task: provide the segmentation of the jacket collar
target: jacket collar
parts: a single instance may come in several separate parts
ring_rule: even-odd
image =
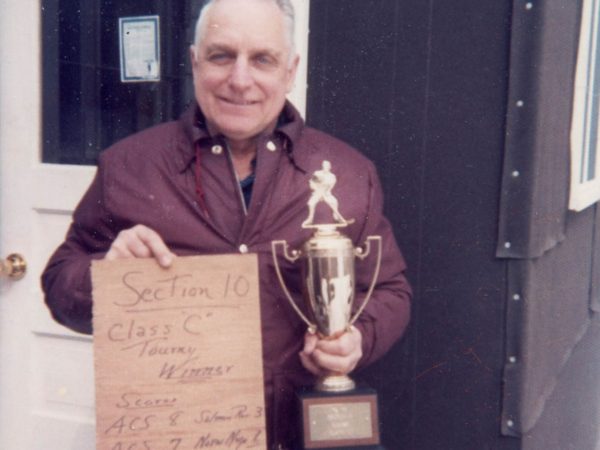
[[[194,101],[179,118],[179,123],[183,130],[184,138],[178,144],[179,152],[176,164],[179,172],[184,172],[195,159],[195,146],[198,144],[202,146],[225,145],[225,139],[222,135],[210,136],[205,123],[205,119],[198,105]],[[272,135],[281,139],[283,147],[291,161],[299,168],[306,172],[308,160],[307,150],[298,145],[304,126],[304,122],[297,109],[287,100],[279,117],[278,124]]]

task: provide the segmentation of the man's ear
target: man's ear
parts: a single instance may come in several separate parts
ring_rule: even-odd
[[[197,60],[197,50],[196,46],[192,44],[189,48],[190,58],[191,64],[194,68],[198,61]]]
[[[299,64],[299,60],[300,58],[298,54],[296,54],[291,62],[288,67],[287,72],[287,87],[286,85],[287,91],[285,92],[289,93],[293,89],[295,81],[297,69]]]

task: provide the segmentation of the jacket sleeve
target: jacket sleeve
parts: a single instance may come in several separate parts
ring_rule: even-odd
[[[368,236],[375,235],[381,236],[382,246],[380,270],[371,299],[355,324],[362,334],[363,340],[363,356],[357,367],[363,367],[382,357],[404,333],[409,322],[412,290],[404,274],[406,267],[405,261],[397,244],[390,224],[383,214],[383,194],[375,168],[371,164],[369,172],[369,186],[370,192],[366,218],[357,244],[362,245]],[[369,254],[364,261],[358,260],[356,266],[357,306],[362,303],[372,279],[377,264],[377,246],[373,244]]]
[[[56,321],[78,332],[92,334],[92,294],[90,267],[92,259],[102,259],[116,235],[111,226],[111,219],[107,211],[103,191],[103,169],[100,163],[95,178],[74,212],[72,222],[67,233],[65,241],[60,245],[50,259],[42,275],[41,281],[46,303]]]

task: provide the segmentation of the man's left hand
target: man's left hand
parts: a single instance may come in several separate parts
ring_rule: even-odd
[[[362,356],[362,336],[360,331],[356,327],[351,327],[349,331],[345,332],[334,339],[327,339],[319,338],[317,334],[307,332],[305,335],[303,350],[299,353],[302,364],[305,368],[312,373],[319,376],[334,372],[340,374],[348,374],[354,369]]]

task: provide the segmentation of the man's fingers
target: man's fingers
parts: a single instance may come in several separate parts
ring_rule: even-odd
[[[310,372],[318,376],[323,374],[322,369],[312,360],[312,355],[316,347],[319,340],[318,336],[314,333],[307,331],[304,336],[304,345],[303,349],[299,354],[300,359],[303,366]]]
[[[175,256],[168,248],[158,233],[151,229],[143,225],[137,225],[129,229],[120,232],[105,256],[106,259],[111,260],[126,258],[138,258],[155,257],[159,264],[164,267],[170,266]]]
[[[305,333],[304,340],[304,347],[302,352],[308,355],[309,355],[313,352],[316,347],[319,340],[317,335],[308,331]]]
[[[157,260],[161,266],[166,267],[171,266],[174,256],[164,242],[158,233],[148,227],[144,227],[138,231],[138,235],[141,240],[149,249],[151,253]]]
[[[321,351],[332,355],[343,356],[347,356],[352,352],[354,348],[351,342],[347,339],[338,338],[333,340],[327,340],[323,339],[318,342],[316,348]]]
[[[309,334],[305,335],[305,343],[304,348],[300,355],[302,363],[308,370],[315,374],[320,374],[330,372],[346,374],[353,370],[362,356],[362,335],[358,329],[353,327],[348,331],[334,339],[319,339],[318,336]]]
[[[125,258],[133,258],[134,256],[132,252],[128,248],[125,242],[121,240],[115,240],[106,254],[105,257],[108,260],[113,260]]]
[[[299,355],[302,364],[308,371],[317,376],[322,375],[322,370],[312,361],[311,356],[302,352],[301,351]]]
[[[153,255],[151,250],[143,241],[132,238],[127,245],[129,250],[134,257],[139,258],[147,258]]]
[[[362,335],[356,328],[352,327],[349,331],[342,334],[335,339],[322,339],[318,341],[316,348],[327,354],[336,355],[344,357],[352,355],[359,351],[362,357]]]
[[[343,357],[322,352],[318,348],[311,354],[311,359],[319,368],[338,373],[346,374],[352,371],[355,367],[358,360],[355,355],[345,356]]]

